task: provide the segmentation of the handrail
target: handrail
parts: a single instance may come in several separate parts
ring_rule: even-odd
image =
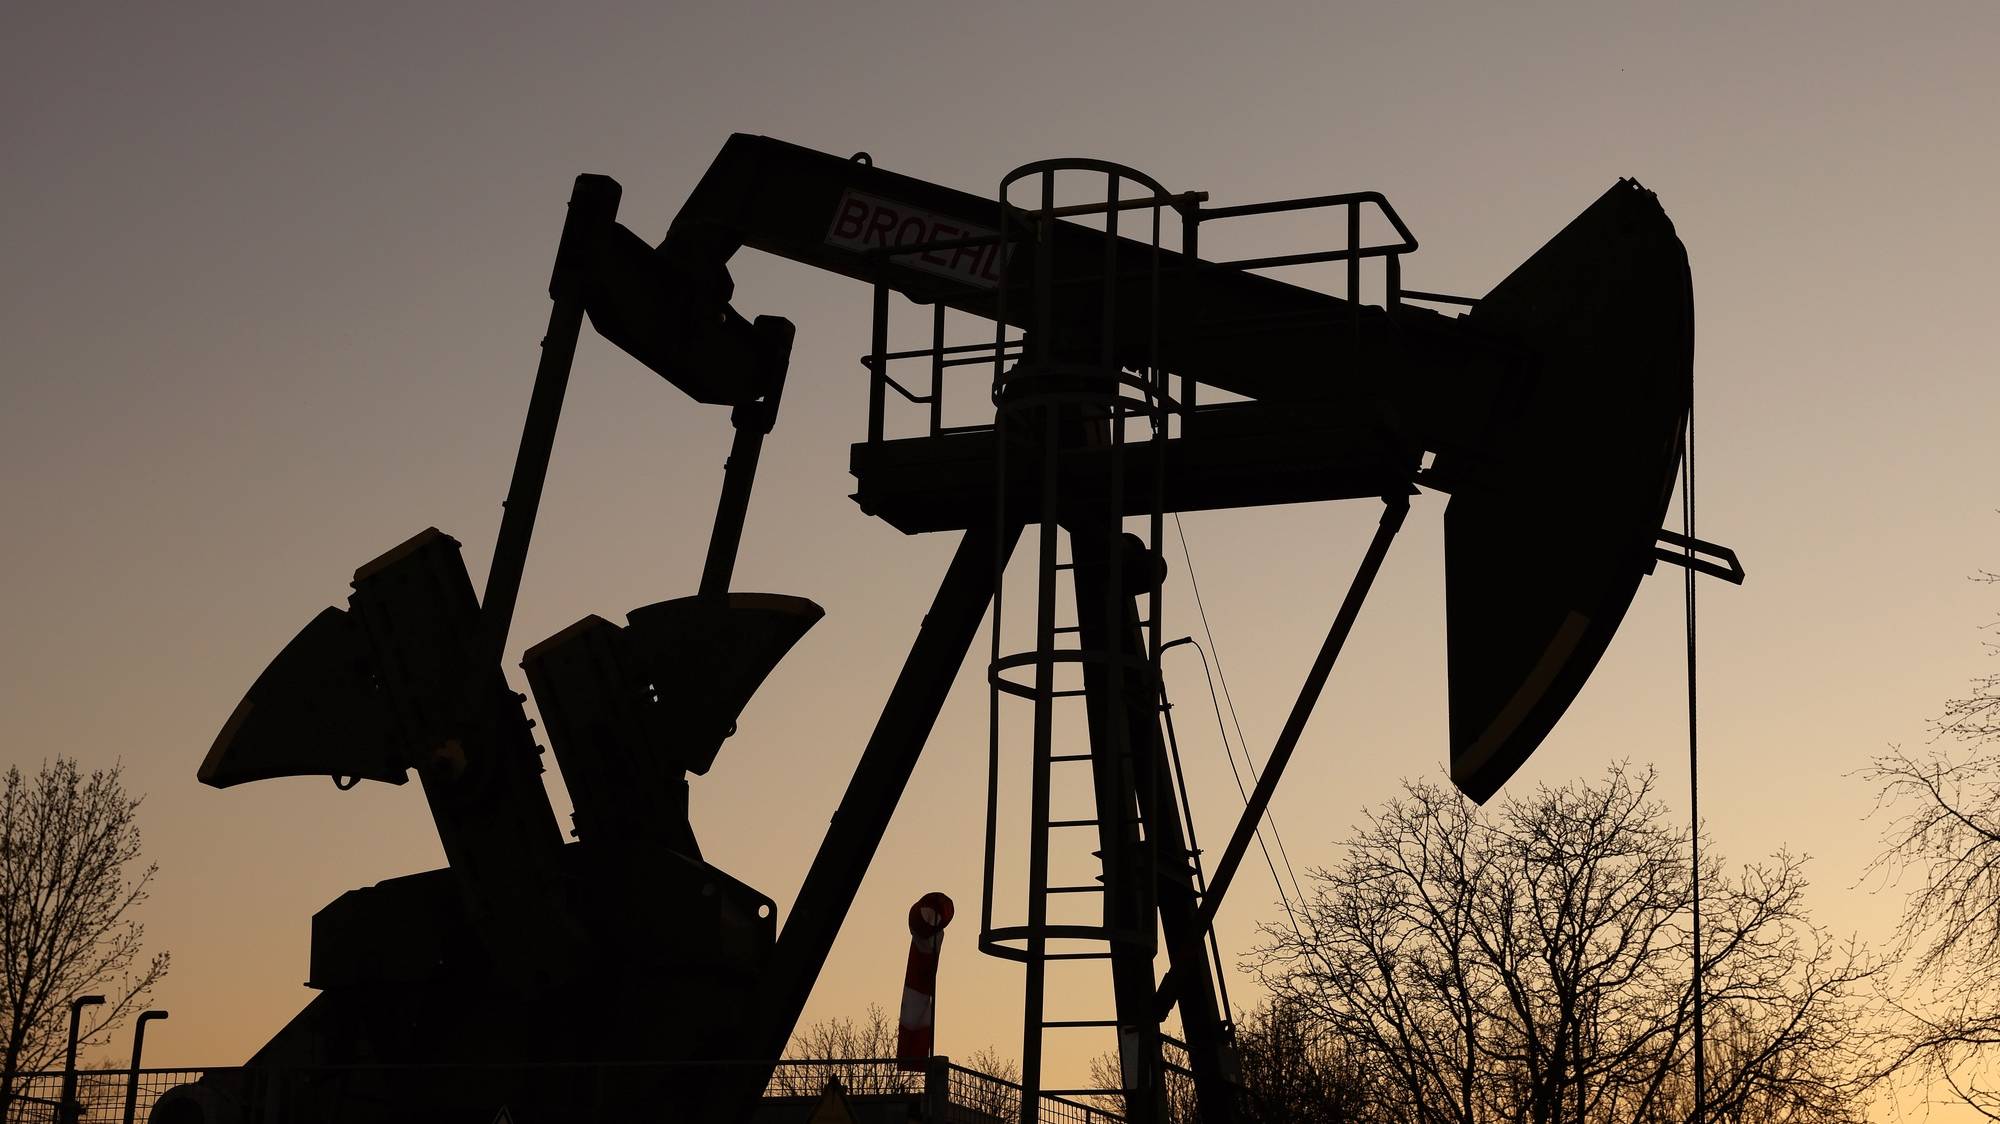
[[[1343,261],[1362,260],[1379,257],[1396,257],[1406,251],[1396,246],[1371,246],[1351,249],[1340,249],[1202,263],[1204,268],[1228,268],[1240,270],[1249,270],[1338,260]]]
[[[1114,162],[1088,157],[1058,157],[1030,162],[1017,167],[1002,177],[999,199],[1006,199],[1006,187],[1032,175],[1065,171],[1086,171],[1102,173],[1138,182],[1148,187],[1161,199],[1170,199],[1177,196],[1151,176],[1134,168]]]
[[[924,251],[1020,240],[1022,227],[1074,216],[1172,208],[1180,212],[1184,223],[1180,257],[1192,268],[1191,279],[1216,270],[1254,271],[1333,262],[1347,263],[1346,294],[1357,324],[1361,315],[1362,263],[1376,258],[1384,260],[1384,304],[1393,309],[1405,300],[1472,307],[1478,299],[1402,288],[1401,256],[1418,250],[1420,242],[1383,192],[1370,190],[1297,197],[1210,208],[1207,192],[1172,192],[1150,176],[1129,166],[1095,158],[1065,157],[1029,162],[1001,177],[1002,231],[938,241],[871,248],[867,253],[879,256],[906,256]],[[871,374],[870,443],[884,440],[881,397],[890,391],[911,404],[929,407],[929,425],[921,432],[930,437],[988,427],[943,425],[944,378],[949,367],[990,365],[1023,359],[1029,342],[1025,334],[1001,340],[945,345],[942,307],[936,308],[932,345],[892,351],[887,349],[887,286],[878,286],[874,348],[859,360]],[[1330,249],[1209,261],[1200,260],[1196,249],[1199,227],[1208,222],[1326,208],[1345,208],[1346,246]],[[1026,208],[1005,202],[1010,187],[1024,180],[1063,172],[1099,173],[1136,183],[1150,193],[1137,198],[1112,197],[1098,202],[1058,206],[1045,197],[1041,208]],[[930,389],[923,393],[889,375],[890,363],[928,358],[931,368]],[[1395,241],[1361,244],[1362,208],[1374,208],[1392,229]],[[1185,423],[1195,412],[1191,387],[1174,406]],[[1052,284],[1089,284],[1110,281],[1110,275],[1070,277]]]
[[[1405,242],[1402,252],[1413,252],[1419,248],[1417,239],[1382,193],[1374,191],[1362,191],[1320,196],[1305,197],[1218,208],[1203,208],[1198,215],[1204,221],[1334,206],[1351,206],[1367,203],[1375,204]]]
[[[1479,299],[1441,293],[1404,289],[1401,293],[1401,297],[1433,303],[1441,303],[1473,307],[1479,303]]]
[[[1040,1093],[1039,1099],[1080,1109],[1111,1121],[1123,1121],[1123,1116],[1109,1110],[1070,1099],[1055,1093]],[[948,1062],[946,1068],[950,1071],[977,1077],[987,1082],[1005,1087],[1019,1093],[1023,1088],[1018,1082],[962,1066],[954,1062]]]
[[[939,348],[920,348],[886,353],[878,358],[888,361],[937,355],[948,355],[979,351],[990,352],[996,345],[990,342],[981,342],[973,344],[957,345]],[[1018,337],[1007,341],[1001,346],[1014,347],[1025,341]],[[872,357],[863,356],[859,361],[865,366],[870,362]]]

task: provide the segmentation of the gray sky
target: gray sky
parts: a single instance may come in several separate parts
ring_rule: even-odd
[[[1854,769],[1889,742],[1919,740],[1939,703],[1979,671],[1992,597],[1963,579],[1996,558],[1991,338],[1996,12],[1990,4],[1609,5],[649,5],[17,5],[0,15],[0,340],[0,705],[10,717],[1,761],[124,760],[162,873],[146,920],[177,964],[158,999],[176,1015],[150,1043],[160,1062],[237,1062],[303,1004],[308,915],[344,889],[441,861],[418,791],[291,780],[214,793],[192,780],[203,751],[256,672],[319,607],[342,600],[351,568],[429,524],[456,534],[483,575],[544,322],[549,261],[573,174],[604,171],[625,184],[624,222],[655,238],[730,131],[763,133],[982,193],[1017,163],[1052,155],[1102,155],[1225,203],[1357,189],[1384,190],[1424,244],[1405,267],[1411,287],[1480,294],[1622,174],[1656,189],[1691,253],[1697,303],[1702,533],[1741,551],[1751,584],[1704,588],[1704,807],[1722,849],[1741,861],[1784,846],[1811,854],[1819,919],[1879,942],[1900,900],[1855,886],[1878,829]],[[812,596],[830,615],[775,676],[712,774],[695,782],[695,824],[710,859],[787,906],[952,545],[870,522],[847,501],[846,445],[863,435],[866,287],[746,252],[735,264],[738,308],[798,322],[791,388],[758,485],[736,586]],[[581,350],[509,657],[574,620],[693,592],[729,432],[724,412],[695,405],[593,336]],[[941,981],[940,1049],[1018,1048],[1019,970],[975,954],[985,698],[967,669],[808,1011],[810,1019],[896,1002],[908,902],[939,888],[961,903]],[[1328,864],[1357,813],[1408,776],[1440,776],[1444,741],[1440,496],[1420,499],[1276,805],[1296,865]],[[1374,520],[1371,504],[1189,516],[1186,533],[1252,748],[1266,752]],[[1657,764],[1677,802],[1685,785],[1678,578],[1650,580],[1594,682],[1515,786],[1595,774],[1611,758]],[[1190,665],[1175,667],[1204,830],[1218,840],[1237,809]],[[1276,900],[1262,877],[1242,884],[1220,923],[1226,949],[1242,951]],[[1303,224],[1271,234],[1290,248],[1332,244],[1336,231]],[[1176,570],[1168,634],[1199,627]]]

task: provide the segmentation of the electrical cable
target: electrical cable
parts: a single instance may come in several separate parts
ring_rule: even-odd
[[[1214,653],[1214,678],[1220,681],[1223,699],[1227,706],[1244,762],[1253,782],[1260,779],[1257,767],[1250,753],[1228,685],[1219,650],[1216,646],[1199,588],[1190,548],[1179,514],[1176,510],[1174,517],[1177,536],[1181,544],[1191,588],[1207,642],[1208,650]],[[1302,908],[1306,897],[1284,845],[1273,811],[1267,807],[1264,818],[1270,825],[1278,853]],[[1285,897],[1284,884],[1277,882],[1281,898]],[[1236,780],[1240,791],[1244,791],[1240,775]],[[1224,745],[1227,754],[1229,743],[1225,732]],[[1208,653],[1204,651],[1204,663],[1206,671]],[[1231,755],[1231,770],[1235,773],[1234,759]],[[1261,848],[1263,843],[1260,829],[1258,837]],[[1242,792],[1247,806],[1249,794]],[[1278,875],[1273,868],[1274,883]]]
[[[1228,709],[1238,745],[1253,782],[1260,780],[1260,771],[1251,756],[1227,682],[1219,651],[1215,645],[1198,589],[1188,543],[1177,511],[1175,517],[1177,535],[1181,542],[1199,614],[1211,649],[1215,651],[1216,675],[1221,682],[1222,697]],[[1267,808],[1265,818],[1270,824],[1274,841],[1295,893],[1303,904],[1305,895],[1291,863],[1275,818],[1275,812]]]
[[[1211,670],[1208,653],[1199,642],[1189,638],[1188,642],[1201,657],[1219,733],[1225,750],[1225,756],[1240,796],[1247,808],[1249,801],[1249,792],[1244,783],[1229,745],[1228,735],[1223,722],[1221,705],[1216,696],[1216,678]],[[1255,830],[1255,838],[1270,870],[1283,907],[1296,933],[1298,928],[1293,906],[1286,892],[1284,880],[1280,878],[1270,848],[1266,845],[1261,826]],[[1304,907],[1303,897],[1299,909]]]
[[[1701,936],[1701,825],[1698,800],[1697,621],[1696,603],[1697,573],[1692,564],[1695,551],[1695,435],[1693,379],[1690,373],[1685,449],[1681,471],[1683,528],[1689,565],[1684,567],[1690,816],[1692,946],[1693,950],[1693,1060],[1695,1103],[1694,1124],[1707,1124],[1707,1111],[1704,1033],[1705,1011],[1704,965]]]

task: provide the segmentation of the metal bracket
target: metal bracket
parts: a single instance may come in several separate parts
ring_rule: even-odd
[[[1657,542],[1669,545],[1663,546],[1656,545],[1653,549],[1654,558],[1738,585],[1744,584],[1746,573],[1734,550],[1705,540],[1691,539],[1676,532],[1663,529],[1657,533]]]

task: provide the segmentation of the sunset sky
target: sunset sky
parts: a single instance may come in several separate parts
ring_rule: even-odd
[[[240,1062],[304,1004],[309,915],[346,889],[442,863],[417,784],[339,792],[323,778],[208,790],[193,775],[218,728],[261,668],[318,609],[344,601],[353,567],[431,524],[459,537],[476,582],[484,575],[547,313],[546,278],[573,175],[601,171],[624,183],[623,222],[655,240],[730,132],[762,133],[977,193],[1029,159],[1100,155],[1225,204],[1361,189],[1385,191],[1423,245],[1403,266],[1409,287],[1480,295],[1622,175],[1655,190],[1690,252],[1696,297],[1701,534],[1741,552],[1749,584],[1703,583],[1702,803],[1718,848],[1739,862],[1785,848],[1809,854],[1817,920],[1881,945],[1902,899],[1861,876],[1883,824],[1855,770],[1888,745],[1921,743],[1927,717],[1982,670],[1994,593],[1965,579],[2000,564],[2000,382],[1993,369],[2000,10],[1991,4],[1430,5],[654,4],[12,5],[0,20],[0,708],[0,763],[123,761],[160,874],[144,913],[150,946],[173,952],[148,1053],[160,1065]],[[708,859],[788,907],[952,549],[950,536],[905,537],[854,508],[846,448],[864,435],[867,287],[748,251],[732,262],[738,309],[799,325],[784,411],[765,452],[734,587],[811,597],[828,611],[758,696],[712,772],[693,783],[693,821]],[[730,432],[725,409],[698,405],[589,333],[580,349],[507,659],[572,622],[694,592]],[[940,976],[939,1052],[1019,1051],[1020,969],[975,952],[987,715],[980,639],[808,1007],[809,1021],[898,1001],[909,903],[935,889],[958,899]],[[1419,497],[1274,806],[1296,868],[1332,864],[1358,815],[1410,777],[1442,778],[1446,745],[1440,495]],[[1262,760],[1379,514],[1363,503],[1188,515],[1185,534],[1244,728]],[[1650,578],[1594,680],[1512,787],[1596,776],[1614,759],[1657,767],[1670,802],[1684,812],[1687,765],[1679,571]],[[1217,849],[1241,806],[1224,766],[1197,661],[1168,657],[1201,832]],[[1218,921],[1224,951],[1240,956],[1278,911],[1268,873],[1250,867]],[[1170,574],[1166,635],[1201,634],[1182,565]],[[1331,217],[1260,233],[1292,250],[1334,245]],[[1106,1042],[1057,1048],[1065,1081]]]

